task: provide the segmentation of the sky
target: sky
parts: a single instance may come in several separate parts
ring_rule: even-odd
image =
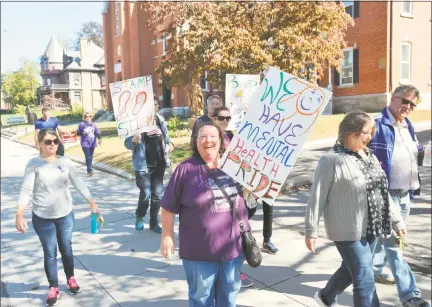
[[[74,2],[63,1],[53,2],[32,1],[26,2],[16,2],[18,1],[5,2],[1,1],[1,73],[13,70],[19,69],[23,58],[29,59],[38,63],[40,58],[44,53],[54,32],[61,41],[74,40],[80,30],[82,24],[89,21],[95,21],[102,24],[102,16],[103,2],[92,2],[88,1]]]

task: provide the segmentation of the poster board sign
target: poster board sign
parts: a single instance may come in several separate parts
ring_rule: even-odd
[[[152,76],[150,75],[117,82],[109,84],[114,112],[117,125],[118,134],[121,139],[140,133],[150,131],[154,128],[154,120],[155,112],[153,94]]]
[[[62,137],[63,143],[74,143],[78,140],[77,139],[76,131],[73,131],[69,132],[62,132]]]
[[[231,74],[226,74],[225,99],[226,105],[230,110],[231,116],[232,118],[226,130],[236,131],[239,127],[249,106],[249,100],[252,94],[258,87],[260,83],[260,75]]]
[[[250,101],[250,106],[242,122],[219,163],[219,167],[247,189],[269,204],[273,203],[301,152],[305,142],[331,97],[332,93],[324,89],[275,68],[271,67],[257,90],[253,94]]]

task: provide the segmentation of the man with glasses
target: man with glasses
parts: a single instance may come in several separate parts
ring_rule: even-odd
[[[193,137],[197,131],[200,124],[204,122],[211,122],[214,116],[213,114],[215,109],[221,107],[222,105],[222,101],[220,97],[216,95],[213,95],[207,98],[207,108],[208,112],[204,115],[197,118],[193,126],[191,138],[193,138]]]
[[[383,109],[381,113],[375,117],[376,127],[376,133],[370,145],[386,173],[389,184],[389,192],[395,205],[400,209],[401,215],[405,218],[409,217],[410,207],[410,201],[413,195],[413,191],[420,188],[419,175],[417,163],[418,152],[421,147],[417,140],[413,126],[408,117],[417,105],[419,98],[419,91],[413,85],[403,85],[396,88],[393,92],[389,106]],[[405,307],[423,307],[430,306],[428,302],[422,299],[420,290],[416,286],[415,278],[409,266],[403,258],[401,245],[393,234],[390,238],[384,238],[378,241],[374,256],[375,282],[386,284],[397,284],[399,299]],[[388,260],[395,280],[383,270]]]

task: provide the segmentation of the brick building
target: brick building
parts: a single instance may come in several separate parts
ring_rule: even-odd
[[[388,104],[391,91],[400,84],[411,83],[419,88],[423,101],[418,107],[431,109],[431,3],[408,1],[398,2],[344,1],[346,11],[355,19],[355,26],[349,28],[346,35],[347,47],[344,51],[344,58],[340,73],[333,69],[324,72],[324,79],[319,82],[320,86],[329,88],[334,94],[331,107],[334,113],[345,112],[355,108],[361,108],[367,111],[378,111]],[[103,16],[105,44],[105,67],[107,83],[147,75],[153,75],[153,87],[162,102],[162,107],[188,106],[188,88],[162,88],[160,76],[154,72],[165,53],[165,48],[169,40],[148,29],[146,22],[148,17],[141,7],[146,3],[134,2],[105,2]],[[203,78],[200,83],[204,98],[208,95],[208,82]],[[110,104],[110,94],[107,88],[107,100]]]
[[[372,112],[380,110],[389,103],[392,90],[402,84],[414,84],[420,91],[422,102],[417,108],[422,109],[431,109],[431,2],[401,1],[403,2],[344,1],[346,11],[354,18],[355,25],[347,30],[346,37],[347,47],[344,51],[344,58],[340,72],[334,70],[324,73],[325,79],[320,82],[321,86],[330,88],[333,92],[332,108],[334,113],[346,112],[355,108],[360,108]],[[332,82],[328,83],[329,77]]]

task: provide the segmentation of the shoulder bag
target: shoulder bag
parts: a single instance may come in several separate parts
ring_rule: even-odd
[[[246,231],[245,228],[244,223],[239,214],[236,208],[234,203],[225,190],[219,183],[214,175],[210,170],[204,162],[204,164],[208,172],[209,176],[211,176],[218,188],[223,194],[227,201],[229,202],[231,209],[235,214],[240,228],[242,239],[242,245],[244,254],[248,264],[252,267],[257,267],[261,265],[262,259],[261,251],[255,239],[250,231]]]

